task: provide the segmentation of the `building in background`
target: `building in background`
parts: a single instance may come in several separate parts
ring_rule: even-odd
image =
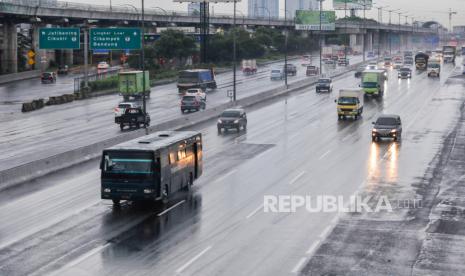
[[[287,2],[287,8],[288,12],[287,16],[293,18],[295,17],[296,10],[319,10],[319,1],[315,0],[286,0]]]
[[[193,3],[188,3],[188,14],[191,15],[199,15],[200,13],[200,2],[195,2]]]
[[[251,17],[261,17],[265,18],[269,17],[274,18],[278,18],[279,16],[279,0],[248,0],[248,16]]]

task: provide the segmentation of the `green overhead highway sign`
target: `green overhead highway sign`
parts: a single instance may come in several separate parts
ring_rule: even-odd
[[[141,49],[141,32],[139,28],[90,28],[90,49],[95,50],[102,49],[111,50],[134,49]]]
[[[80,28],[39,28],[39,49],[80,49]]]

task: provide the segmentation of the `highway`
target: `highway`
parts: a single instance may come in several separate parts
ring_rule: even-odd
[[[460,116],[459,110],[464,99],[462,79],[446,79],[457,72],[452,65],[444,65],[440,80],[427,78],[425,73],[415,73],[411,80],[397,80],[396,71],[390,71],[385,94],[382,100],[366,99],[363,117],[357,121],[337,121],[335,101],[336,92],[316,94],[313,87],[301,91],[286,99],[280,98],[271,103],[248,110],[248,132],[218,134],[214,120],[192,128],[202,132],[204,141],[204,174],[195,184],[191,194],[182,194],[171,202],[168,209],[126,202],[118,209],[109,202],[101,200],[98,159],[19,185],[0,194],[0,275],[292,275],[298,274],[310,260],[316,264],[320,255],[310,259],[341,218],[339,214],[318,212],[263,213],[263,195],[333,195],[347,198],[357,192],[381,192],[400,197],[415,195],[414,183],[425,176],[433,159],[441,149],[445,138]],[[42,110],[31,114],[15,114],[2,117],[2,168],[7,161],[25,161],[33,151],[35,156],[42,156],[48,146],[61,149],[117,134],[119,130],[112,122],[111,108],[120,100],[113,95]],[[404,132],[402,143],[387,142],[371,143],[371,123],[381,113],[395,113],[402,117]],[[173,85],[159,86],[160,96],[150,99],[151,120],[169,119],[180,115],[176,93]],[[265,89],[269,84],[268,68],[262,68],[260,73],[251,77],[239,76],[239,97]],[[208,104],[225,101],[225,87],[232,75],[219,76],[220,90],[209,95]],[[355,79],[352,71],[335,80],[334,90],[358,86],[360,79]],[[408,219],[407,212],[395,212],[392,221]],[[321,265],[317,271],[321,274],[330,270]],[[299,67],[299,77],[303,78],[303,69]]]
[[[28,113],[21,113],[19,105],[3,105],[4,109],[0,110],[0,122],[2,126],[0,133],[0,151],[4,154],[0,155],[0,170],[11,168],[36,159],[40,159],[107,139],[120,134],[119,126],[114,123],[114,115],[113,110],[123,98],[115,94],[107,96],[103,96],[56,106],[46,107],[40,110]],[[148,102],[147,108],[151,116],[151,125],[188,115],[180,112],[180,98],[175,83],[152,88],[151,97]],[[270,71],[273,67],[282,66],[282,62],[260,67],[257,75],[245,76],[238,70],[237,83],[237,89],[238,99],[284,85],[282,81],[270,81]],[[232,71],[217,76],[218,89],[209,93],[207,99],[207,109],[222,103],[228,102],[227,91],[232,89]],[[37,83],[36,87],[43,95],[49,88],[52,93],[62,93],[59,83],[40,85],[38,80],[29,80],[24,83]],[[295,77],[289,76],[289,84],[306,78],[305,73],[305,67],[300,65],[301,59],[289,62],[297,65],[298,73]],[[351,63],[361,62],[362,56],[351,58]],[[17,89],[26,89],[20,82]],[[7,90],[13,94],[16,90]],[[69,78],[65,78],[69,82],[73,81]],[[31,94],[23,93],[27,96]]]

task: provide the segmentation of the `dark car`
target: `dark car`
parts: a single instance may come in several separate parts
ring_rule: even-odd
[[[309,76],[315,76],[319,74],[319,68],[317,66],[313,66],[309,65],[311,66],[307,66],[306,71],[306,75]]]
[[[120,125],[120,129],[123,130],[125,126],[129,126],[129,128],[130,128],[134,127],[139,128],[142,126],[146,127],[150,125],[150,118],[149,114],[144,112],[142,108],[143,107],[137,107],[135,108],[126,108],[124,114],[118,117],[115,117],[115,123]]]
[[[340,66],[344,66],[345,67],[349,65],[349,59],[343,58],[341,59],[339,59],[337,64]]]
[[[222,128],[226,131],[230,129],[235,129],[239,132],[242,126],[243,130],[247,130],[247,119],[246,112],[241,108],[230,108],[232,109],[227,109],[223,111],[219,118],[217,122],[218,133],[221,133]]]
[[[200,96],[192,95],[186,95],[182,97],[181,102],[181,112],[194,110],[198,111],[201,109],[205,109],[206,107],[206,103]]]
[[[333,88],[332,79],[330,78],[320,78],[317,83],[316,86],[316,92],[318,93],[322,91],[332,92]]]
[[[284,68],[286,73],[288,74],[286,75],[290,75],[295,76],[297,73],[297,67],[295,65],[291,64],[287,64],[287,68],[286,66],[282,67]]]
[[[45,72],[41,74],[41,82],[44,83],[52,83],[56,81],[56,76],[54,72]]]
[[[380,115],[374,124],[372,131],[372,141],[377,141],[381,138],[392,138],[396,141],[400,141],[402,134],[402,125],[401,121],[400,116],[396,115]]]
[[[403,67],[399,69],[398,74],[398,78],[404,79],[402,78],[407,78],[411,79],[412,73],[411,69],[407,67]]]
[[[63,65],[65,66],[60,66],[58,69],[57,74],[62,75],[67,75],[69,71],[68,65]]]

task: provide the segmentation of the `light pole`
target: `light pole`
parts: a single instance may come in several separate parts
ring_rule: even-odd
[[[141,0],[141,11],[142,9],[141,16],[141,42],[142,50],[141,54],[142,62],[142,68],[143,76],[142,74],[143,94],[143,110],[145,114],[147,114],[146,103],[146,89],[145,91],[146,84],[145,63],[145,41],[144,37],[145,29],[145,20],[144,15],[145,17],[144,7],[145,5],[144,0]],[[148,131],[147,124],[144,124],[145,131],[146,135],[148,135]],[[144,122],[146,119],[146,117],[144,117]]]
[[[399,12],[398,13],[399,18],[398,25],[399,41],[399,53],[401,50],[401,36],[402,38],[401,33],[401,15],[405,13]]]
[[[288,78],[287,60],[287,56],[288,40],[288,36],[287,17],[287,12],[288,14],[287,5],[287,0],[284,0],[284,4],[285,8],[284,10],[285,14],[284,24],[285,24],[285,53],[284,60],[285,61],[284,68],[284,77],[286,89],[288,88]]]
[[[344,14],[345,26],[346,38],[345,45],[346,43],[344,50],[344,55],[346,62],[347,60],[347,47],[349,43],[350,45],[350,35],[348,33],[347,20],[348,22],[347,15],[347,0],[344,0]],[[321,60],[321,57],[320,58]]]
[[[389,48],[390,56],[392,56],[392,31],[389,31]],[[389,14],[389,25],[391,25],[391,13],[397,11],[401,9],[396,9],[398,10],[388,10]]]
[[[234,4],[233,21],[233,100],[235,103],[236,99],[236,56],[236,0],[234,0]]]
[[[323,4],[322,4],[324,0],[317,0],[320,2],[319,5],[319,56],[320,70],[320,74],[321,76],[323,72],[322,63],[322,38],[321,40],[322,34],[322,10]]]

